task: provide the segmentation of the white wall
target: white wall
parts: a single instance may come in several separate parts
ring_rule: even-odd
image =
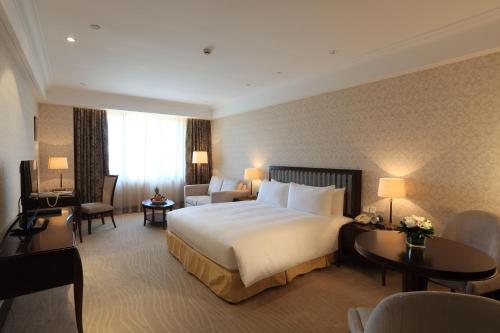
[[[37,103],[32,83],[27,73],[19,61],[19,56],[15,50],[14,46],[1,21],[0,22],[0,230],[3,234],[4,229],[13,221],[17,212],[17,204],[20,194],[19,161],[35,158],[35,145],[33,135],[33,118],[37,113]]]

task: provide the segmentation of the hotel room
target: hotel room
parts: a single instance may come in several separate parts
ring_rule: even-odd
[[[202,1],[198,0],[0,0],[0,331],[11,332],[496,332],[500,326],[500,179],[500,0],[345,1],[339,0]]]

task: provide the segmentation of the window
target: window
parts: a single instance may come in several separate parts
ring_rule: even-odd
[[[185,147],[186,119],[184,118],[167,115],[125,111],[107,110],[108,123],[109,165],[110,174],[120,175],[115,198],[115,207],[124,211],[133,211],[138,209],[142,200],[150,197],[153,192],[154,187],[158,186],[161,192],[175,201],[181,201],[185,176]]]

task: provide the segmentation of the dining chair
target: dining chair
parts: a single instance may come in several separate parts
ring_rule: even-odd
[[[91,234],[91,227],[92,219],[101,217],[102,224],[105,224],[105,217],[110,216],[113,224],[116,229],[116,224],[114,220],[113,211],[114,194],[115,192],[118,176],[116,175],[106,175],[104,179],[102,191],[102,202],[98,202],[86,203],[81,205],[82,218],[88,220],[88,234]]]
[[[453,291],[458,291],[470,294],[481,295],[492,292],[498,292],[500,289],[500,274],[499,270],[500,254],[500,218],[494,214],[478,210],[469,210],[461,213],[453,217],[445,226],[441,234],[441,237],[463,243],[486,253],[495,259],[497,263],[497,275],[490,279],[481,281],[453,281],[438,279],[432,279],[432,281],[449,288]]]
[[[385,298],[374,308],[357,308],[349,309],[348,314],[349,329],[351,333],[419,333],[423,332],[430,333],[452,332],[457,333],[473,332],[477,333],[498,331],[500,324],[500,302],[485,297],[465,294],[431,291],[419,291],[415,292],[396,293]]]

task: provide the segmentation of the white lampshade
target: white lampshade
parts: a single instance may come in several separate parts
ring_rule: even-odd
[[[207,164],[208,162],[208,155],[206,151],[193,151],[192,159],[192,163],[203,164]]]
[[[255,168],[245,168],[244,173],[244,179],[247,180],[256,180],[261,178],[261,172],[259,169]]]
[[[49,157],[48,165],[48,169],[55,170],[69,169],[68,168],[68,162],[66,157]]]
[[[378,197],[391,198],[402,198],[406,197],[405,180],[400,178],[379,178]]]

